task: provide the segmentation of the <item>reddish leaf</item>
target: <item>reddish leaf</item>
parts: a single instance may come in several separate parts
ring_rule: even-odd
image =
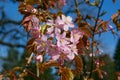
[[[105,62],[101,59],[100,61],[99,59],[99,64],[100,66],[104,66],[105,64]]]
[[[28,16],[27,18],[26,16],[22,22],[22,26],[23,25],[27,32],[29,32],[32,26],[31,17],[33,16]]]
[[[82,60],[77,54],[74,59],[75,60],[76,70],[74,70],[74,74],[77,75],[75,74],[80,74],[82,72],[83,66]]]
[[[20,3],[19,7],[18,8],[20,13],[21,11],[21,14],[25,14],[28,15],[32,14],[36,12],[35,8],[31,5],[23,3]]]
[[[111,18],[112,20],[118,16],[118,13],[114,14],[113,14]]]
[[[87,50],[89,46],[88,38],[86,36],[82,36],[84,37],[80,39],[78,44],[77,45],[78,52],[79,54],[83,54],[83,52],[86,48]]]
[[[11,70],[14,71],[22,70],[22,68],[20,67],[15,67]]]
[[[103,76],[102,73],[103,71],[98,67],[94,70],[93,71],[93,72],[97,72],[100,79],[101,78],[102,80]]]
[[[83,34],[88,37],[92,37],[92,32],[89,28],[85,27],[80,27],[80,30],[85,33]]]
[[[92,19],[92,16],[88,15],[85,17],[88,19]]]
[[[35,39],[33,38],[29,40],[26,47],[28,52],[31,53],[36,51],[36,44],[34,43]]]
[[[108,25],[109,22],[107,21],[102,21],[97,25],[96,29],[96,33],[99,32],[100,29],[104,30],[102,31],[107,31]]]
[[[29,15],[31,16],[26,16],[22,22],[22,24],[28,33],[29,31],[30,33],[31,28],[34,27],[39,27],[39,19],[34,15]]]
[[[90,26],[91,25],[85,22],[81,22],[83,23],[80,23],[79,28],[84,34],[84,35],[88,37],[92,37],[92,34],[93,28]]]
[[[42,0],[41,3],[43,5],[40,5],[41,8],[45,10],[47,10],[49,8],[55,8],[56,6],[57,1],[55,0],[48,0],[50,1],[46,0]],[[43,8],[43,6],[44,6],[44,7]]]
[[[39,67],[40,73],[44,73],[45,70],[50,67],[54,66],[58,67],[56,66],[59,66],[57,62],[53,60],[49,60],[48,62],[42,63],[38,65]]]
[[[119,29],[120,31],[120,22],[119,18],[120,14],[120,10],[118,10],[118,12],[112,16],[113,23],[116,25],[118,31]]]
[[[59,70],[59,74],[62,74],[60,76],[61,80],[73,80],[74,79],[74,75],[71,69],[66,67],[62,68],[64,67],[60,67]]]
[[[18,76],[21,78],[23,78],[29,74],[27,72],[23,72]]]

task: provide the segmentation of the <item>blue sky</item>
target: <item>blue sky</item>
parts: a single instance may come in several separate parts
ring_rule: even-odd
[[[100,39],[104,45],[104,46],[103,50],[107,53],[109,53],[112,57],[113,54],[117,43],[118,37],[116,37],[110,34],[112,33],[108,32],[109,33],[102,33],[104,34],[100,37],[97,38]],[[105,0],[103,5],[102,10],[107,11],[107,14],[101,18],[104,20],[106,20],[111,19],[109,18],[113,15],[112,14],[116,13],[119,8],[120,10],[120,0],[116,0],[116,3],[112,3],[112,0]],[[18,21],[22,19],[23,16],[18,12],[18,3],[13,4],[12,2],[8,3],[4,3],[5,8],[4,9],[6,12],[7,18],[13,19],[14,20],[18,20]],[[4,4],[2,3],[0,3],[0,6]],[[115,26],[113,24],[110,25]],[[3,50],[2,52],[4,52]]]

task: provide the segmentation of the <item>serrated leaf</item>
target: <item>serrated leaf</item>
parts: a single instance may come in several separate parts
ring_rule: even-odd
[[[116,25],[118,31],[119,29],[120,31],[120,15],[119,17],[120,11],[118,9],[118,13],[117,13],[113,15],[112,16],[113,23]]]
[[[43,62],[45,63],[38,64],[40,72],[40,73],[44,73],[44,71],[48,68],[55,66],[58,67],[59,66],[57,62],[53,60],[49,60],[48,62]]]
[[[92,37],[92,32],[93,28],[91,27],[89,23],[83,22],[81,23],[80,24],[79,29],[83,32],[85,36],[90,37]]]
[[[58,66],[58,63],[57,62],[53,60],[49,60],[49,61],[43,64],[44,66],[49,67],[54,66]]]
[[[83,54],[83,50],[89,46],[88,41],[88,40],[87,36],[83,36],[83,38],[79,39],[79,43],[77,44],[78,54]]]
[[[96,33],[99,32],[100,29],[104,30],[102,31],[107,31],[108,25],[109,22],[107,21],[102,21],[97,25],[96,29]]]
[[[88,37],[92,37],[92,31],[88,30],[90,29],[86,27],[80,27],[80,30],[85,33],[83,34]]]
[[[29,15],[33,13],[35,12],[33,12],[34,8],[32,5],[28,4],[27,5],[24,3],[20,3],[19,7],[18,8],[19,12],[22,14]]]
[[[76,54],[74,59],[75,61],[76,69],[74,73],[76,76],[76,74],[80,74],[82,72],[83,66],[82,59],[77,55]]]
[[[27,51],[30,53],[37,51],[36,50],[36,44],[34,43],[35,39],[33,38],[31,38],[28,42],[26,46]]]

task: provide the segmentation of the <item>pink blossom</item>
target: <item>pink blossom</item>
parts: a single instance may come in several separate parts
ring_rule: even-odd
[[[100,78],[103,79],[103,75],[101,73]]]
[[[97,59],[96,58],[95,63],[97,67],[100,63],[99,64],[99,59]]]
[[[113,27],[110,25],[108,25],[108,29],[109,27],[111,31],[112,29],[113,31]]]
[[[64,64],[64,60],[69,61],[74,59],[75,55],[75,54],[71,52],[70,48],[65,46],[63,47],[59,47],[55,45],[54,45],[50,47],[48,51],[48,53],[51,57],[51,59],[56,60],[61,64]],[[64,50],[65,50],[65,51],[64,52]],[[68,51],[67,52],[67,50],[68,50]],[[65,54],[65,52],[66,52],[66,53]]]
[[[46,23],[48,26],[51,26],[49,28],[47,28],[47,34],[48,34],[53,37],[55,36],[55,34],[58,34],[59,33],[60,34],[61,31],[60,29],[56,23],[55,24],[53,20],[48,20],[48,22]],[[54,36],[53,36],[54,35]]]
[[[66,33],[65,32],[62,34],[58,34],[60,33],[56,34],[57,44],[58,47],[63,46],[64,46],[70,43],[69,39],[67,38],[66,37]]]
[[[61,15],[61,18],[59,15],[55,21],[56,24],[58,24],[58,27],[62,28],[66,31],[68,31],[70,27],[73,28],[74,26],[73,21],[72,23],[72,18],[70,16],[66,17],[65,15]]]
[[[37,61],[41,63],[43,60],[43,56],[41,55],[37,55],[36,58]]]
[[[37,40],[36,38],[36,42],[35,40],[37,47],[37,52],[39,53],[44,51],[47,52],[49,48],[52,44],[52,41],[50,40],[46,40],[45,38],[41,39],[43,38],[38,38]]]
[[[98,54],[102,54],[103,52],[104,51],[98,48],[96,52]]]
[[[76,55],[72,52],[68,54],[67,57],[68,60],[73,60],[75,56]]]
[[[73,29],[71,32],[71,35],[70,40],[73,44],[77,44],[79,41],[79,39],[83,37],[83,33],[81,32],[79,32],[81,31],[77,29]]]
[[[105,71],[103,71],[104,75],[107,75],[107,72]]]
[[[89,56],[91,57],[96,55],[93,53],[94,54],[90,53]]]
[[[47,35],[42,35],[41,38],[41,40],[47,42]]]
[[[53,20],[48,20],[46,24],[50,26],[51,27],[47,28],[47,33],[50,34],[54,31],[54,25],[55,25]]]
[[[51,45],[49,49],[48,48],[48,53],[51,57],[53,60],[58,60],[60,56],[60,51],[59,51],[57,46],[55,45]]]
[[[39,20],[34,14],[31,19],[31,20],[33,27],[34,28],[39,27]]]
[[[75,45],[61,45],[59,46],[54,47],[56,46],[53,47],[53,45],[48,51],[49,56],[50,55],[53,60],[58,60],[60,62],[64,62],[64,60],[69,61],[74,59],[75,55],[77,55],[77,51],[78,51]]]
[[[59,51],[60,49],[61,53],[63,53],[67,55],[72,52],[71,51],[71,50],[69,46],[67,45],[63,45],[59,46]]]
[[[46,42],[42,41],[38,41],[40,42],[36,42],[37,46],[37,52],[39,53],[45,51],[46,51],[47,47],[47,46]]]
[[[71,48],[71,53],[73,53],[77,55],[78,55],[78,50],[76,45],[74,44],[70,44],[72,45],[69,45],[70,50]]]

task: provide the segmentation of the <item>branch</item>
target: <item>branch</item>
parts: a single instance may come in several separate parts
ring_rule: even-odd
[[[22,36],[28,36],[26,34],[18,29],[14,28],[16,29],[12,29],[10,30],[5,32],[4,30],[0,30],[0,34],[3,34],[3,37],[0,39],[4,40],[6,37],[7,36],[13,32],[16,32],[18,35],[18,33]]]
[[[19,44],[13,44],[6,42],[2,42],[4,41],[0,40],[0,44],[3,45],[11,47],[18,47],[25,48],[25,45]]]
[[[98,6],[98,10],[97,17],[94,27],[93,32],[92,36],[93,34],[92,41],[92,57],[91,66],[89,78],[93,77],[92,76],[93,66],[94,60],[93,51],[94,53],[93,46],[94,48],[93,43],[95,40],[94,41],[95,32],[98,22],[100,15],[100,13],[104,0],[102,0],[100,6]]]
[[[1,18],[0,23],[1,26],[5,24],[10,24],[10,23],[18,25],[22,24],[21,23],[21,21],[8,20],[2,20]]]
[[[81,14],[79,10],[79,5],[77,0],[73,0],[75,1],[76,11],[76,13],[79,19],[80,17],[81,19]]]

